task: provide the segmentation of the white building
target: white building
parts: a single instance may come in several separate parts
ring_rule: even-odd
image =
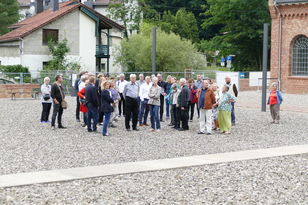
[[[20,64],[29,68],[30,72],[36,72],[42,70],[44,66],[51,58],[48,48],[47,43],[50,38],[56,41],[67,39],[70,50],[68,54],[68,58],[78,60],[82,66],[82,70],[87,70],[91,72],[121,72],[121,67],[110,66],[110,61],[113,57],[110,52],[112,49],[110,31],[113,30],[119,33],[125,28],[81,3],[79,1],[73,0],[58,4],[56,0],[52,0],[52,7],[46,10],[37,8],[37,14],[11,26],[12,31],[4,35],[0,36],[0,65],[9,65]]]

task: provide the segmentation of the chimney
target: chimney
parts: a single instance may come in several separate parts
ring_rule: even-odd
[[[93,8],[93,6],[94,2],[91,0],[87,0],[89,1],[85,1],[84,4],[87,6],[91,8]]]
[[[55,11],[59,10],[59,0],[52,0],[52,10]]]
[[[44,10],[43,0],[36,0],[35,5],[35,13],[37,14],[43,12]]]

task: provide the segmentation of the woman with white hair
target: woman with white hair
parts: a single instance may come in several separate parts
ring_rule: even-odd
[[[270,107],[270,110],[271,116],[273,120],[271,123],[274,124],[279,124],[280,116],[280,104],[282,103],[283,99],[281,93],[278,89],[278,84],[276,83],[272,83],[271,87],[271,91],[269,96],[268,103]]]
[[[51,85],[49,85],[50,79],[49,77],[45,77],[44,79],[44,83],[41,86],[41,91],[42,95],[41,100],[43,108],[41,116],[41,123],[47,123],[49,118],[50,111],[52,103],[51,92]]]

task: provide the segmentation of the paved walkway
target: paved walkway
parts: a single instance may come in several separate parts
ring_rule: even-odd
[[[4,175],[0,176],[0,187],[8,187],[28,185],[42,183],[46,183],[66,181],[81,179],[114,175],[126,174],[142,172],[156,171],[179,168],[198,166],[209,164],[223,163],[237,161],[258,159],[265,158],[308,153],[308,144],[304,145],[300,145],[264,149],[240,151],[236,152],[222,153],[178,158],[157,160],[134,162],[115,164],[110,164],[99,166],[66,169],[45,171]]]

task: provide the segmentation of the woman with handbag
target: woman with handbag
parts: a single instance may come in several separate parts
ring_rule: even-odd
[[[42,110],[41,119],[41,123],[45,123],[49,122],[49,116],[52,103],[51,94],[51,86],[49,84],[50,80],[49,77],[45,77],[44,80],[44,84],[41,85],[41,93],[42,95],[41,100],[43,109]]]
[[[85,95],[85,87],[83,87],[77,94],[80,99],[79,98],[80,106],[80,112],[84,113],[83,114],[83,119],[84,123],[83,123],[82,127],[86,127],[88,122],[88,110],[87,105],[86,107],[87,101]],[[87,80],[85,85],[89,84]]]
[[[61,129],[67,128],[62,125],[62,121],[63,109],[67,109],[67,102],[65,101],[65,97],[64,92],[62,86],[63,79],[62,75],[57,75],[55,79],[56,81],[51,87],[51,97],[53,101],[53,112],[51,126],[54,131],[55,127],[55,122],[57,117],[58,123],[58,128]]]
[[[107,130],[111,116],[111,114],[114,110],[112,105],[114,102],[114,100],[112,98],[112,94],[110,90],[111,83],[109,82],[111,81],[104,81],[101,87],[102,88],[101,99],[101,109],[104,114],[104,119],[102,132],[103,136],[110,136],[110,135],[107,131]]]

